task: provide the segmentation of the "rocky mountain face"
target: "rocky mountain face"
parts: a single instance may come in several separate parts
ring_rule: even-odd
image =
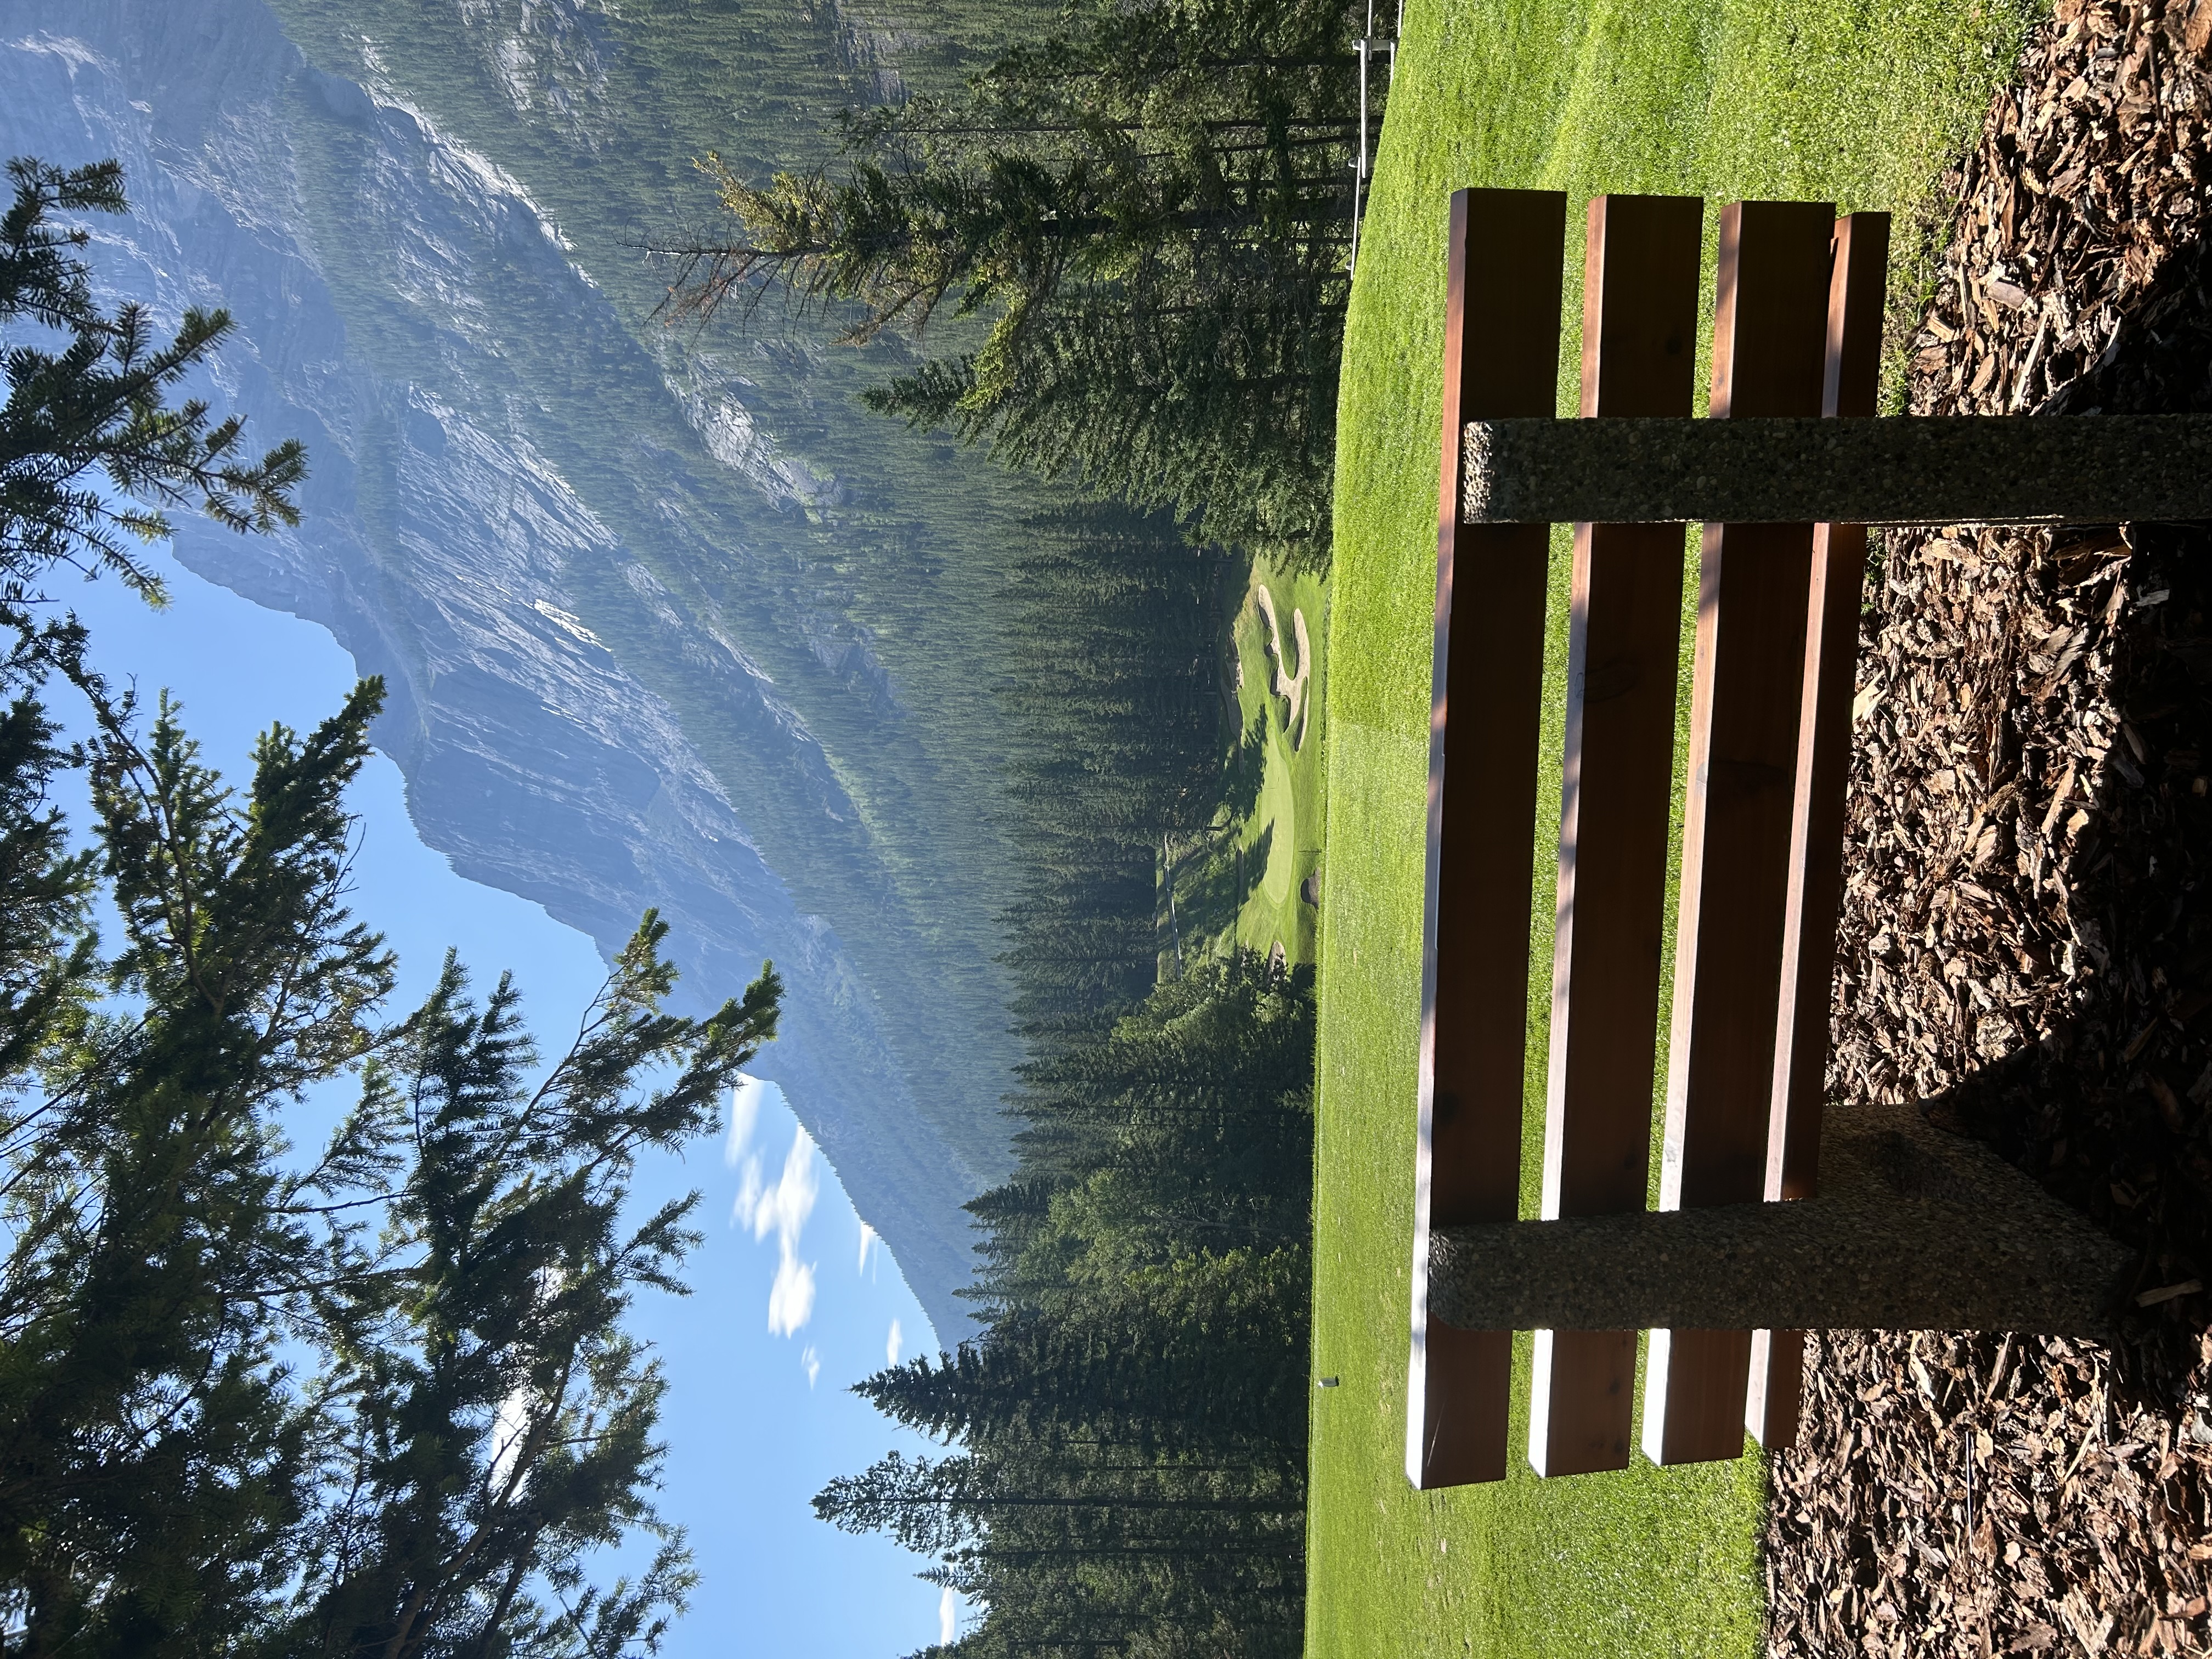
[[[784,1036],[763,1059],[950,1345],[973,1328],[954,1291],[969,1277],[967,1200],[1006,1167],[998,1105],[1012,1059],[994,925],[1003,861],[990,769],[993,548],[1019,534],[1019,502],[925,440],[875,428],[845,395],[855,370],[806,333],[692,339],[653,329],[636,298],[650,280],[632,251],[574,228],[589,205],[594,99],[639,118],[615,13],[536,3],[531,51],[491,31],[473,82],[569,197],[562,207],[379,72],[379,43],[364,33],[355,76],[319,68],[262,0],[0,0],[0,148],[67,165],[114,155],[126,165],[133,215],[94,227],[103,283],[171,322],[186,305],[227,306],[240,327],[204,392],[249,415],[254,441],[303,438],[313,465],[296,533],[242,538],[202,522],[180,530],[175,552],[189,568],[259,603],[319,622],[392,693],[375,739],[401,766],[419,833],[467,877],[530,898],[611,951],[657,905],[695,1003],[734,993],[771,957],[790,984]],[[846,61],[880,84],[890,51],[832,19]],[[420,9],[481,21],[498,6]]]

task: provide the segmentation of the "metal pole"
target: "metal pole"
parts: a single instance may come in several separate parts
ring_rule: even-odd
[[[1357,44],[1359,84],[1358,112],[1358,143],[1356,160],[1352,221],[1352,246],[1347,271],[1356,270],[1364,183],[1367,178],[1367,85],[1370,40],[1364,36]]]

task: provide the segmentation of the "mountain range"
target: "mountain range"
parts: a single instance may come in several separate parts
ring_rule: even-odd
[[[999,914],[1012,887],[1000,782],[1008,571],[1041,492],[944,443],[862,411],[857,390],[913,359],[899,341],[840,344],[837,319],[769,305],[711,330],[669,328],[656,313],[669,276],[646,246],[712,229],[716,204],[694,161],[713,149],[742,173],[823,164],[835,111],[953,76],[1022,25],[1018,9],[885,19],[799,0],[0,0],[0,149],[65,165],[120,158],[133,212],[90,227],[102,289],[172,324],[188,305],[227,307],[239,327],[198,393],[248,416],[258,444],[296,435],[311,455],[297,531],[241,538],[202,520],[181,525],[173,550],[186,567],[257,602],[320,623],[390,693],[374,740],[401,767],[416,830],[465,876],[531,899],[610,951],[657,905],[694,1007],[736,992],[771,957],[789,984],[783,1033],[757,1068],[778,1083],[949,1345],[970,1333],[969,1199],[1011,1166],[1000,1104],[1015,1064]]]

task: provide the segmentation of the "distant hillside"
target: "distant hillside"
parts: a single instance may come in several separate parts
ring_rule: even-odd
[[[963,1334],[970,1231],[958,1205],[1009,1169],[999,1106],[1013,1061],[997,914],[1012,890],[998,768],[1006,746],[995,693],[1007,671],[1006,586],[1037,495],[939,443],[864,414],[851,396],[899,347],[855,351],[771,312],[754,335],[675,336],[648,320],[661,283],[636,245],[711,207],[689,161],[712,146],[744,168],[816,159],[834,109],[908,80],[953,74],[1023,15],[984,5],[896,22],[805,5],[474,0],[455,8],[392,1],[0,0],[0,137],[9,154],[125,160],[138,213],[100,252],[109,281],[163,307],[226,303],[242,325],[216,394],[249,412],[261,434],[304,437],[315,468],[299,534],[258,543],[196,530],[179,538],[186,563],[258,601],[319,620],[395,693],[378,740],[402,765],[419,830],[466,875],[526,896],[611,945],[648,902],[669,910],[690,988],[719,995],[773,954],[792,982],[791,1021],[762,1070],[779,1081],[948,1341]]]

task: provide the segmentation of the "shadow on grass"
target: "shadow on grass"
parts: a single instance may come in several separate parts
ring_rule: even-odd
[[[1268,744],[1268,712],[1263,705],[1240,736],[1237,746],[1226,769],[1223,799],[1234,823],[1249,820],[1256,809],[1263,786]]]
[[[1176,880],[1176,904],[1183,919],[1187,940],[1216,937],[1236,928],[1243,906],[1251,894],[1258,890],[1279,826],[1270,823],[1251,846],[1239,846],[1233,835],[1224,835],[1201,848],[1194,848],[1178,863]]]

